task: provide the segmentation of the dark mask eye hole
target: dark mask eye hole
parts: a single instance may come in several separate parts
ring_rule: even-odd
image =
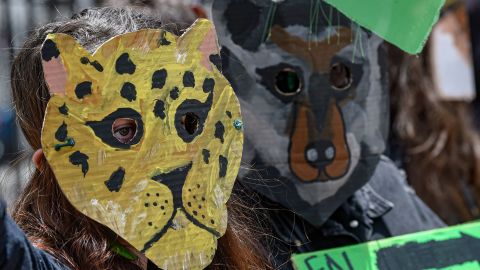
[[[183,115],[181,119],[181,123],[184,127],[188,134],[189,133],[191,135],[196,134],[194,133],[198,130],[199,122],[199,117],[195,114],[191,112],[189,112],[184,115]]]
[[[113,122],[112,127],[112,133],[113,137],[121,143],[126,144],[130,142],[135,136],[137,132],[137,125],[135,120],[127,118],[118,118]]]
[[[300,92],[303,86],[302,87],[302,82],[299,76],[295,70],[288,68],[287,68],[278,72],[275,78],[275,88],[277,91],[279,93],[286,96],[291,96],[296,94]]]
[[[331,66],[330,73],[330,83],[333,88],[337,90],[344,90],[349,89],[352,84],[352,75],[349,67],[342,63],[335,63]]]

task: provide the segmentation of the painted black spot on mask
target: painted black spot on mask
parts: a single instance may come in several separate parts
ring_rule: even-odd
[[[183,79],[183,83],[184,87],[195,87],[195,79],[194,74],[190,71],[186,71],[184,74]]]
[[[230,111],[226,111],[226,115],[230,118],[232,118],[232,113]]]
[[[89,121],[85,124],[90,127],[94,132],[96,136],[102,140],[106,144],[112,147],[116,148],[125,149],[129,149],[133,145],[138,144],[143,136],[144,128],[143,121],[141,115],[136,111],[130,108],[120,108],[114,112],[113,112],[100,121]],[[123,143],[117,140],[112,133],[112,126],[115,120],[120,118],[125,118],[132,119],[136,122],[137,128],[135,136],[127,143]]]
[[[179,96],[179,89],[176,87],[174,87],[170,92],[170,97],[174,100],[176,100]]]
[[[59,112],[64,115],[68,115],[68,110],[69,112],[68,108],[65,103],[60,107],[59,108]]]
[[[228,159],[221,155],[219,157],[219,177],[221,178],[226,176],[227,169],[228,163]]]
[[[55,137],[58,141],[62,142],[66,141],[68,135],[67,126],[64,121],[58,128],[56,132],[55,133]]]
[[[220,143],[224,143],[224,135],[225,129],[223,123],[220,121],[218,121],[215,125],[215,131],[214,135],[216,139],[217,138],[222,142]]]
[[[41,50],[42,58],[45,61],[49,61],[53,58],[57,58],[60,54],[60,52],[57,47],[54,41],[47,39],[44,43]]]
[[[121,167],[120,167],[115,171],[114,171],[108,180],[104,182],[106,186],[110,192],[119,192],[124,181],[125,173],[125,169]]]
[[[162,46],[167,46],[171,44],[172,43],[168,40],[167,40],[166,36],[166,32],[164,30],[160,35],[160,40],[159,38],[158,44]]]
[[[92,62],[86,57],[82,57],[80,60],[82,64],[86,65],[89,64],[94,67],[97,71],[102,72],[104,70],[102,65],[97,61],[96,60]]]
[[[202,150],[203,159],[205,163],[205,164],[209,164],[210,152],[209,150],[205,149]]]
[[[217,69],[221,72],[222,70],[222,60],[219,54],[213,54],[215,55],[210,55],[209,58],[210,62],[215,65]]]
[[[69,156],[69,160],[71,164],[78,166],[80,166],[84,176],[84,178],[89,169],[89,166],[88,161],[89,157],[85,154],[80,152],[81,151],[77,151],[75,152]]]
[[[75,93],[78,99],[82,99],[87,95],[93,94],[92,93],[92,82],[86,81],[81,83],[80,83],[76,86],[75,91]]]
[[[136,65],[134,64],[130,58],[128,53],[124,53],[117,59],[115,67],[118,74],[130,74],[130,75],[134,73],[136,69]]]
[[[166,115],[165,114],[165,103],[161,100],[157,100],[155,103],[154,109],[153,111],[155,116],[161,118],[162,120],[165,119]]]
[[[205,122],[212,105],[213,96],[213,92],[211,92],[204,103],[197,100],[189,99],[185,100],[177,109],[175,116],[175,126],[178,135],[184,142],[189,143],[193,141],[197,136],[203,132]],[[182,121],[187,114],[195,115],[197,119],[197,128],[191,133],[186,130],[184,125]]]
[[[206,78],[203,83],[203,90],[206,94],[207,93],[211,92],[214,88],[215,84],[215,80],[212,78]]]
[[[163,88],[166,82],[167,75],[167,71],[165,69],[161,69],[154,72],[152,76],[152,89],[159,89]]]
[[[135,85],[129,82],[125,82],[120,92],[121,96],[131,102],[132,101],[136,100],[136,94],[137,94]]]

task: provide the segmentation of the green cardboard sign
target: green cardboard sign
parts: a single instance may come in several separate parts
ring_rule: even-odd
[[[357,23],[375,33],[389,42],[397,46],[408,53],[415,54],[420,53],[434,24],[438,21],[439,14],[445,0],[344,0],[324,0],[328,3],[334,6],[347,16]]]
[[[405,235],[366,243],[357,245],[303,254],[297,254],[292,257],[293,266],[298,270],[419,270],[428,269],[471,270],[480,269],[480,222]]]

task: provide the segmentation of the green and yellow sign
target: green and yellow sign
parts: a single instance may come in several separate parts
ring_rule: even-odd
[[[295,269],[300,270],[423,270],[442,269],[455,270],[459,269],[466,270],[480,269],[480,222],[405,235],[357,245],[303,254],[296,254],[292,258]]]

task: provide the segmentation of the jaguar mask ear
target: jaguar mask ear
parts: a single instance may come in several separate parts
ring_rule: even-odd
[[[73,37],[65,34],[49,34],[44,42],[41,50],[42,62],[44,73],[44,77],[48,86],[51,95],[66,95],[69,72],[71,65],[88,64],[88,57],[85,57],[90,54],[79,44],[76,41]],[[83,97],[86,95],[91,94],[91,83],[87,83],[79,85],[77,91],[77,97]],[[77,63],[68,63],[69,58],[64,56],[65,54],[74,55],[81,61]],[[101,69],[101,66],[96,67]]]
[[[210,21],[203,19],[199,19],[179,38],[177,45],[180,58],[187,63],[199,59],[201,64],[210,71],[212,71],[218,57],[220,50],[214,25]]]

